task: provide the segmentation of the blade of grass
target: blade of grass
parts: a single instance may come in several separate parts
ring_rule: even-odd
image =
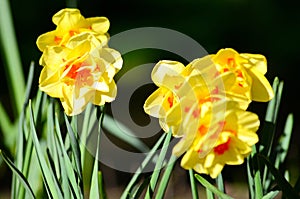
[[[0,150],[0,154],[3,159],[7,164],[19,180],[24,187],[31,198],[35,199],[35,196],[33,192],[31,187],[26,178],[22,173],[22,172],[17,169],[17,168],[13,163],[2,151],[3,150]]]
[[[191,186],[192,196],[193,199],[197,199],[199,198],[198,195],[197,185],[195,181],[195,178],[194,173],[192,169],[189,169],[189,177]]]
[[[264,199],[273,199],[278,195],[279,191],[277,190],[275,191],[271,191],[261,198]]]
[[[165,139],[166,133],[163,133],[162,135],[149,152],[140,166],[134,174],[131,179],[127,186],[123,192],[121,196],[121,199],[125,199],[130,196],[130,192],[132,188],[136,182],[138,178],[142,172],[143,170],[151,160],[153,156],[157,150],[160,145],[163,141]]]
[[[162,199],[163,198],[166,191],[167,186],[170,179],[170,177],[172,172],[177,159],[177,157],[172,155],[165,170],[161,180],[159,186],[157,190],[156,197],[154,198],[158,199]]]
[[[2,54],[6,64],[5,70],[7,74],[9,80],[8,85],[11,85],[11,89],[9,89],[12,93],[13,106],[15,115],[17,116],[21,113],[25,91],[25,84],[20,55],[19,52],[13,22],[10,5],[8,0],[0,0],[0,42],[2,49]]]
[[[300,197],[297,193],[297,191],[293,189],[293,188],[289,183],[282,175],[266,157],[260,154],[258,154],[258,158],[266,165],[274,177],[278,185],[281,189],[285,197],[289,198],[298,199],[300,198]]]
[[[81,162],[80,153],[80,149],[78,141],[70,124],[66,115],[64,113],[66,125],[67,127],[67,131],[69,135],[71,140],[70,139],[72,150],[74,155],[76,167],[77,172],[79,176],[80,180],[82,180],[82,173]]]
[[[134,190],[133,188],[133,192],[132,197],[133,199],[137,199],[141,198],[141,196],[143,192],[148,186],[150,182],[150,176],[148,177],[146,177],[143,182],[139,185],[138,184]]]
[[[221,172],[217,177],[216,179],[216,183],[218,188],[221,192],[225,193],[225,189],[223,179]]]
[[[259,151],[259,152],[267,157],[270,157],[271,151],[273,145],[275,134],[275,128],[277,121],[278,114],[283,88],[283,82],[279,81],[278,77],[276,77],[273,82],[274,97],[268,104],[265,119],[261,133],[262,136],[260,140]],[[268,168],[264,167],[265,168],[261,168],[262,176],[262,182],[264,191],[266,192],[271,183],[271,180],[266,177],[269,175]]]
[[[263,188],[261,180],[261,173],[260,171],[261,165],[257,157],[257,156],[256,145],[252,146],[252,151],[250,156],[254,165],[253,166],[254,176],[252,180],[254,180],[253,185],[254,183],[255,198],[262,198],[263,196]]]
[[[248,185],[250,197],[250,199],[254,199],[255,195],[254,187],[254,183],[252,169],[252,165],[251,167],[252,160],[250,156],[248,156],[247,159],[247,173]]]
[[[25,111],[28,104],[30,94],[34,75],[34,65],[33,61],[30,65],[28,77],[26,85],[25,99],[23,104],[22,111],[19,118],[18,125],[18,131],[17,133],[18,139],[11,139],[15,141],[16,141],[16,154],[15,163],[17,168],[22,171],[23,175],[27,178],[28,176],[31,159],[31,157],[33,150],[33,145],[32,140],[30,136],[25,137],[27,131],[27,135],[29,134],[27,129],[25,125],[26,125]],[[23,198],[25,193],[25,191],[23,187],[21,188],[18,183],[17,185],[15,180],[15,176],[13,176],[12,185],[12,196],[13,198],[18,195],[19,197]],[[24,137],[26,139],[25,154],[24,151]],[[11,133],[9,134],[13,134],[15,133]]]
[[[98,161],[99,147],[100,137],[100,133],[98,133],[97,140],[97,144],[95,157],[93,170],[92,173],[91,185],[89,198],[98,199],[100,198],[99,188],[98,175]]]
[[[161,151],[157,160],[156,163],[154,170],[152,173],[149,186],[148,187],[146,195],[146,198],[152,198],[160,173],[161,169],[162,169],[166,154],[169,147],[169,145],[172,135],[171,137],[172,133],[170,130],[167,134],[166,138],[164,141]]]
[[[277,154],[276,155],[275,166],[278,170],[280,165],[280,164],[284,162],[286,157],[288,153],[289,145],[290,143],[293,126],[293,114],[289,114],[286,121],[283,133],[280,137],[279,139],[279,143],[277,145],[276,150]]]
[[[39,164],[41,169],[45,185],[49,188],[47,191],[51,198],[63,198],[63,194],[60,191],[59,185],[58,184],[54,179],[53,173],[49,168],[46,161],[39,142],[36,132],[34,121],[33,110],[32,111],[31,101],[29,101],[30,120],[31,134],[33,140],[34,146]]]
[[[219,197],[223,199],[233,199],[232,197],[222,192],[213,185],[208,182],[208,181],[198,174],[195,174],[196,179],[207,189],[215,194]]]
[[[103,176],[101,171],[98,171],[98,185],[100,186],[98,186],[100,197],[100,199],[106,199],[107,197],[106,192],[104,187],[104,183]]]
[[[60,169],[61,182],[62,188],[64,192],[64,196],[65,198],[75,198],[74,194],[73,196],[71,197],[71,194],[69,186],[69,181],[67,173],[67,170],[64,159],[64,155],[61,148],[59,139],[56,133],[55,132],[52,136],[56,147],[57,149],[58,157],[58,161]],[[55,128],[59,128],[59,125],[58,127]]]
[[[56,135],[58,139],[59,144],[61,153],[64,160],[63,164],[65,165],[67,173],[68,178],[71,185],[71,190],[74,194],[75,195],[74,197],[79,199],[84,197],[83,196],[81,190],[78,184],[77,183],[75,172],[74,170],[75,170],[67,153],[67,151],[64,145],[63,140],[61,135],[61,131],[59,127],[60,126],[59,123],[57,114],[56,112],[55,123],[56,131]]]
[[[205,191],[206,189],[206,195],[207,199],[214,199],[215,198],[213,192],[206,188]]]
[[[60,148],[60,150],[62,153],[63,158],[64,160],[64,164],[66,168],[66,172],[70,183],[71,185],[71,189],[74,193],[76,197],[75,198],[79,199],[83,198],[83,195],[81,190],[77,183],[75,172],[75,168],[73,166],[65,148],[61,134],[60,125],[59,123],[57,114],[56,113],[55,122],[56,131],[56,136],[57,136]]]

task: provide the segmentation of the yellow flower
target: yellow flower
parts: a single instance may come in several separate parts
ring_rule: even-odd
[[[202,142],[203,137],[206,133],[208,126],[210,125],[204,117],[212,117],[208,114],[202,118],[198,132],[194,138],[192,144],[183,157],[181,162],[181,166],[186,169],[193,169],[199,173],[209,174],[212,178],[216,178],[222,170],[225,164],[230,165],[239,165],[244,162],[244,158],[248,156],[251,151],[251,147],[259,141],[256,132],[259,126],[259,120],[257,115],[239,108],[236,102],[229,102],[227,105],[225,117],[223,121],[218,121],[220,132],[219,132],[217,141],[210,152],[204,156],[201,155],[202,146],[208,143]]]
[[[46,33],[39,36],[37,40],[37,45],[40,51],[44,51],[47,46],[63,46],[67,44],[70,38],[81,33],[86,32],[94,35],[102,46],[106,45],[108,40],[109,36],[107,32],[109,28],[109,20],[105,17],[100,17],[84,18],[81,14],[79,10],[74,8],[67,8],[61,10],[54,15],[52,19],[53,23],[56,25],[56,29],[52,31]]]
[[[102,105],[106,102],[110,102],[114,100],[116,96],[116,85],[113,79],[114,75],[121,69],[123,61],[119,52],[110,48],[99,48],[97,45],[97,39],[92,35],[88,33],[81,33],[75,36],[74,36],[63,46],[48,46],[44,52],[40,63],[44,66],[41,72],[39,80],[39,86],[42,91],[46,92],[49,96],[60,99],[65,111],[67,115],[75,115],[81,113],[89,102],[91,102],[96,105]]]
[[[159,88],[149,96],[144,105],[144,109],[146,113],[159,119],[159,123],[164,131],[168,131],[171,129],[173,136],[182,138],[173,148],[173,154],[177,156],[184,155],[181,164],[186,169],[194,168],[197,172],[210,174],[212,177],[216,177],[221,171],[225,164],[242,164],[246,156],[251,152],[251,148],[258,140],[256,133],[259,126],[259,121],[256,114],[245,111],[252,100],[264,102],[268,101],[274,97],[273,89],[264,75],[267,71],[266,59],[263,55],[251,54],[238,54],[234,49],[222,49],[215,55],[210,55],[194,60],[186,66],[176,61],[168,61],[164,60],[157,63],[153,69],[151,76],[153,81]]]
[[[185,123],[190,127],[198,124],[198,116],[201,112],[201,107],[203,103],[219,100],[225,97],[223,91],[226,87],[230,87],[235,80],[235,76],[230,73],[219,74],[218,76],[210,77],[211,71],[214,71],[210,62],[200,68],[193,68],[190,64],[185,67],[182,63],[176,61],[162,60],[155,65],[151,74],[153,82],[159,87],[155,92],[151,94],[145,102],[144,107],[145,112],[150,115],[159,119],[161,127],[167,132],[171,127],[173,135],[177,137],[181,137],[189,131],[193,131],[193,128],[185,128]]]

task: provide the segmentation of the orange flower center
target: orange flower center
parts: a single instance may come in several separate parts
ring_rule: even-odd
[[[71,68],[67,74],[66,76],[72,79],[75,79],[77,75],[78,72],[77,72],[79,68],[80,68],[82,63],[78,62],[80,63],[78,63],[71,65]],[[66,66],[65,70],[70,67],[69,65],[66,65]]]
[[[216,155],[221,155],[225,153],[229,148],[230,143],[231,139],[229,137],[228,141],[222,144],[221,144],[214,148],[214,153],[218,154]]]

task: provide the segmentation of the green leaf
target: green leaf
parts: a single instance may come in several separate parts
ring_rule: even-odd
[[[89,198],[98,199],[100,198],[99,188],[98,175],[98,158],[97,160],[99,153],[99,148],[100,136],[100,132],[97,137],[97,145],[95,157],[93,170],[92,175],[91,183],[90,194]]]
[[[149,186],[147,190],[146,197],[147,198],[152,198],[154,192],[159,176],[161,170],[163,166],[163,162],[164,164],[166,154],[169,147],[169,144],[172,136],[172,132],[170,130],[167,134],[167,137],[166,137],[162,147],[161,151],[157,160],[156,163],[154,170],[152,173]]]
[[[249,155],[247,158],[247,172],[248,184],[249,192],[251,199],[254,199],[255,198],[254,183],[252,171],[252,159]]]
[[[41,147],[37,136],[34,122],[34,118],[31,103],[31,101],[29,101],[30,119],[31,135],[33,139],[34,146],[39,164],[42,172],[42,174],[46,188],[47,191],[49,195],[49,197],[54,198],[63,198],[63,194],[61,193],[60,188],[57,181],[55,181],[54,173],[50,170],[48,166]]]
[[[172,155],[166,167],[163,175],[158,188],[157,191],[155,199],[161,199],[163,198],[167,188],[168,183],[170,179],[171,174],[172,172],[177,159],[177,157]]]
[[[137,185],[135,189],[133,191],[132,197],[133,199],[137,199],[141,198],[141,195],[143,192],[148,186],[150,182],[150,176],[148,177],[146,177],[143,182],[139,185]]]
[[[69,135],[71,140],[70,140],[73,153],[74,154],[76,167],[77,173],[79,176],[80,180],[82,180],[82,173],[81,162],[80,153],[80,149],[78,141],[70,124],[66,115],[63,116],[65,116],[65,120],[67,128],[67,131]]]
[[[196,179],[206,188],[210,191],[217,195],[219,197],[223,199],[233,199],[233,198],[226,194],[222,192],[213,185],[208,182],[208,181],[198,174],[195,174]]]
[[[195,178],[194,173],[192,169],[189,169],[189,175],[191,187],[192,195],[193,199],[197,199],[199,198],[198,195],[197,185],[195,181]]]
[[[145,167],[146,167],[151,160],[153,156],[157,150],[160,145],[163,141],[166,135],[166,133],[163,133],[162,135],[149,152],[142,163],[141,164],[132,177],[130,181],[123,192],[121,196],[121,199],[125,199],[129,197],[130,199],[131,194],[131,190],[140,175]]]
[[[100,186],[98,186],[100,197],[100,199],[105,199],[107,198],[105,189],[104,185],[103,176],[101,171],[98,171],[98,185]]]
[[[281,189],[283,193],[287,198],[291,198],[295,199],[300,198],[300,197],[297,193],[289,183],[282,175],[266,157],[260,154],[258,154],[258,158],[266,165],[274,177],[276,182]]]
[[[71,189],[74,193],[77,199],[83,198],[82,192],[81,191],[80,186],[78,186],[75,173],[75,169],[72,164],[70,159],[64,146],[63,140],[61,136],[61,131],[59,127],[60,125],[58,120],[58,116],[56,116],[55,119],[56,135],[58,139],[60,148],[61,153],[62,151],[62,156],[64,160],[64,164],[66,169],[66,171],[69,181],[71,185]]]
[[[284,130],[279,139],[279,143],[277,144],[276,151],[277,152],[276,155],[275,166],[278,170],[281,163],[282,164],[285,160],[286,156],[287,156],[290,143],[292,133],[293,125],[293,115],[291,114],[289,114],[286,121],[285,125]]]
[[[206,189],[206,193],[207,199],[214,199],[215,197],[214,198],[213,192],[208,189]]]
[[[17,168],[13,163],[2,151],[1,149],[0,151],[0,155],[1,155],[3,159],[13,172],[17,177],[23,186],[24,187],[31,198],[35,199],[35,197],[32,189],[26,178],[22,173],[22,172],[17,169]]]
[[[264,199],[273,199],[278,195],[279,191],[277,190],[275,191],[271,191],[261,198]]]
[[[216,179],[216,183],[218,188],[221,192],[225,193],[225,189],[223,179],[221,172],[217,177]]]
[[[58,139],[57,134],[53,134],[55,145],[57,149],[58,157],[58,161],[60,169],[61,182],[62,188],[64,192],[64,197],[67,198],[71,198],[71,193],[69,187],[70,186],[67,172],[67,168],[65,164],[64,153],[63,154],[62,150],[65,150],[61,148],[59,138]],[[72,198],[75,198],[74,194],[73,196],[72,194]],[[57,128],[59,128],[58,126]]]
[[[1,0],[0,3],[0,41],[2,49],[2,54],[4,59],[6,63],[5,66],[5,70],[7,74],[9,80],[8,85],[11,85],[12,96],[14,96],[10,98],[13,100],[13,106],[16,117],[21,113],[25,91],[25,84],[21,61],[14,28],[13,17],[12,17],[10,5],[8,0]]]

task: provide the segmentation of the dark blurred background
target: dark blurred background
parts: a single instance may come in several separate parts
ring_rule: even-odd
[[[191,1],[168,0],[162,1],[155,0],[149,1],[110,1],[82,0],[76,3],[84,17],[105,16],[110,20],[111,25],[109,31],[111,36],[120,32],[134,28],[152,26],[173,29],[189,36],[198,42],[211,54],[215,53],[221,48],[231,47],[241,53],[257,53],[265,55],[268,61],[268,71],[266,75],[271,83],[276,76],[285,83],[279,113],[277,130],[281,133],[286,118],[289,113],[293,113],[295,122],[290,150],[287,161],[287,167],[291,168],[292,177],[298,178],[300,165],[299,154],[300,107],[298,93],[300,91],[299,72],[300,19],[299,5],[297,1],[285,0],[235,0],[213,1],[205,0]],[[41,54],[38,50],[35,43],[38,36],[55,28],[51,20],[52,16],[61,9],[66,7],[66,2],[62,0],[48,0],[44,1],[32,0],[23,1],[11,0],[11,8],[25,76],[27,76],[31,60],[38,63],[39,58]],[[166,58],[163,53],[146,52],[138,52],[139,57],[136,61],[137,54],[124,55],[124,69],[148,62],[155,62]],[[0,99],[7,109],[11,109],[8,94],[10,86],[2,75]],[[263,121],[267,103],[253,102],[250,107]],[[38,89],[38,78],[41,68],[37,63],[35,73],[36,77],[36,84],[33,89]],[[234,176],[229,167],[225,172],[230,180],[240,177]],[[0,172],[1,181],[8,179],[7,174]],[[127,174],[123,173],[124,181],[129,179]],[[1,63],[0,73],[4,74],[4,69]],[[9,187],[9,183],[1,183],[3,187]],[[114,173],[118,172],[111,170],[106,172]],[[2,170],[9,172],[9,170],[3,168]],[[167,58],[173,57],[169,54]],[[109,186],[114,184],[108,182]],[[109,170],[109,168],[102,169]]]

